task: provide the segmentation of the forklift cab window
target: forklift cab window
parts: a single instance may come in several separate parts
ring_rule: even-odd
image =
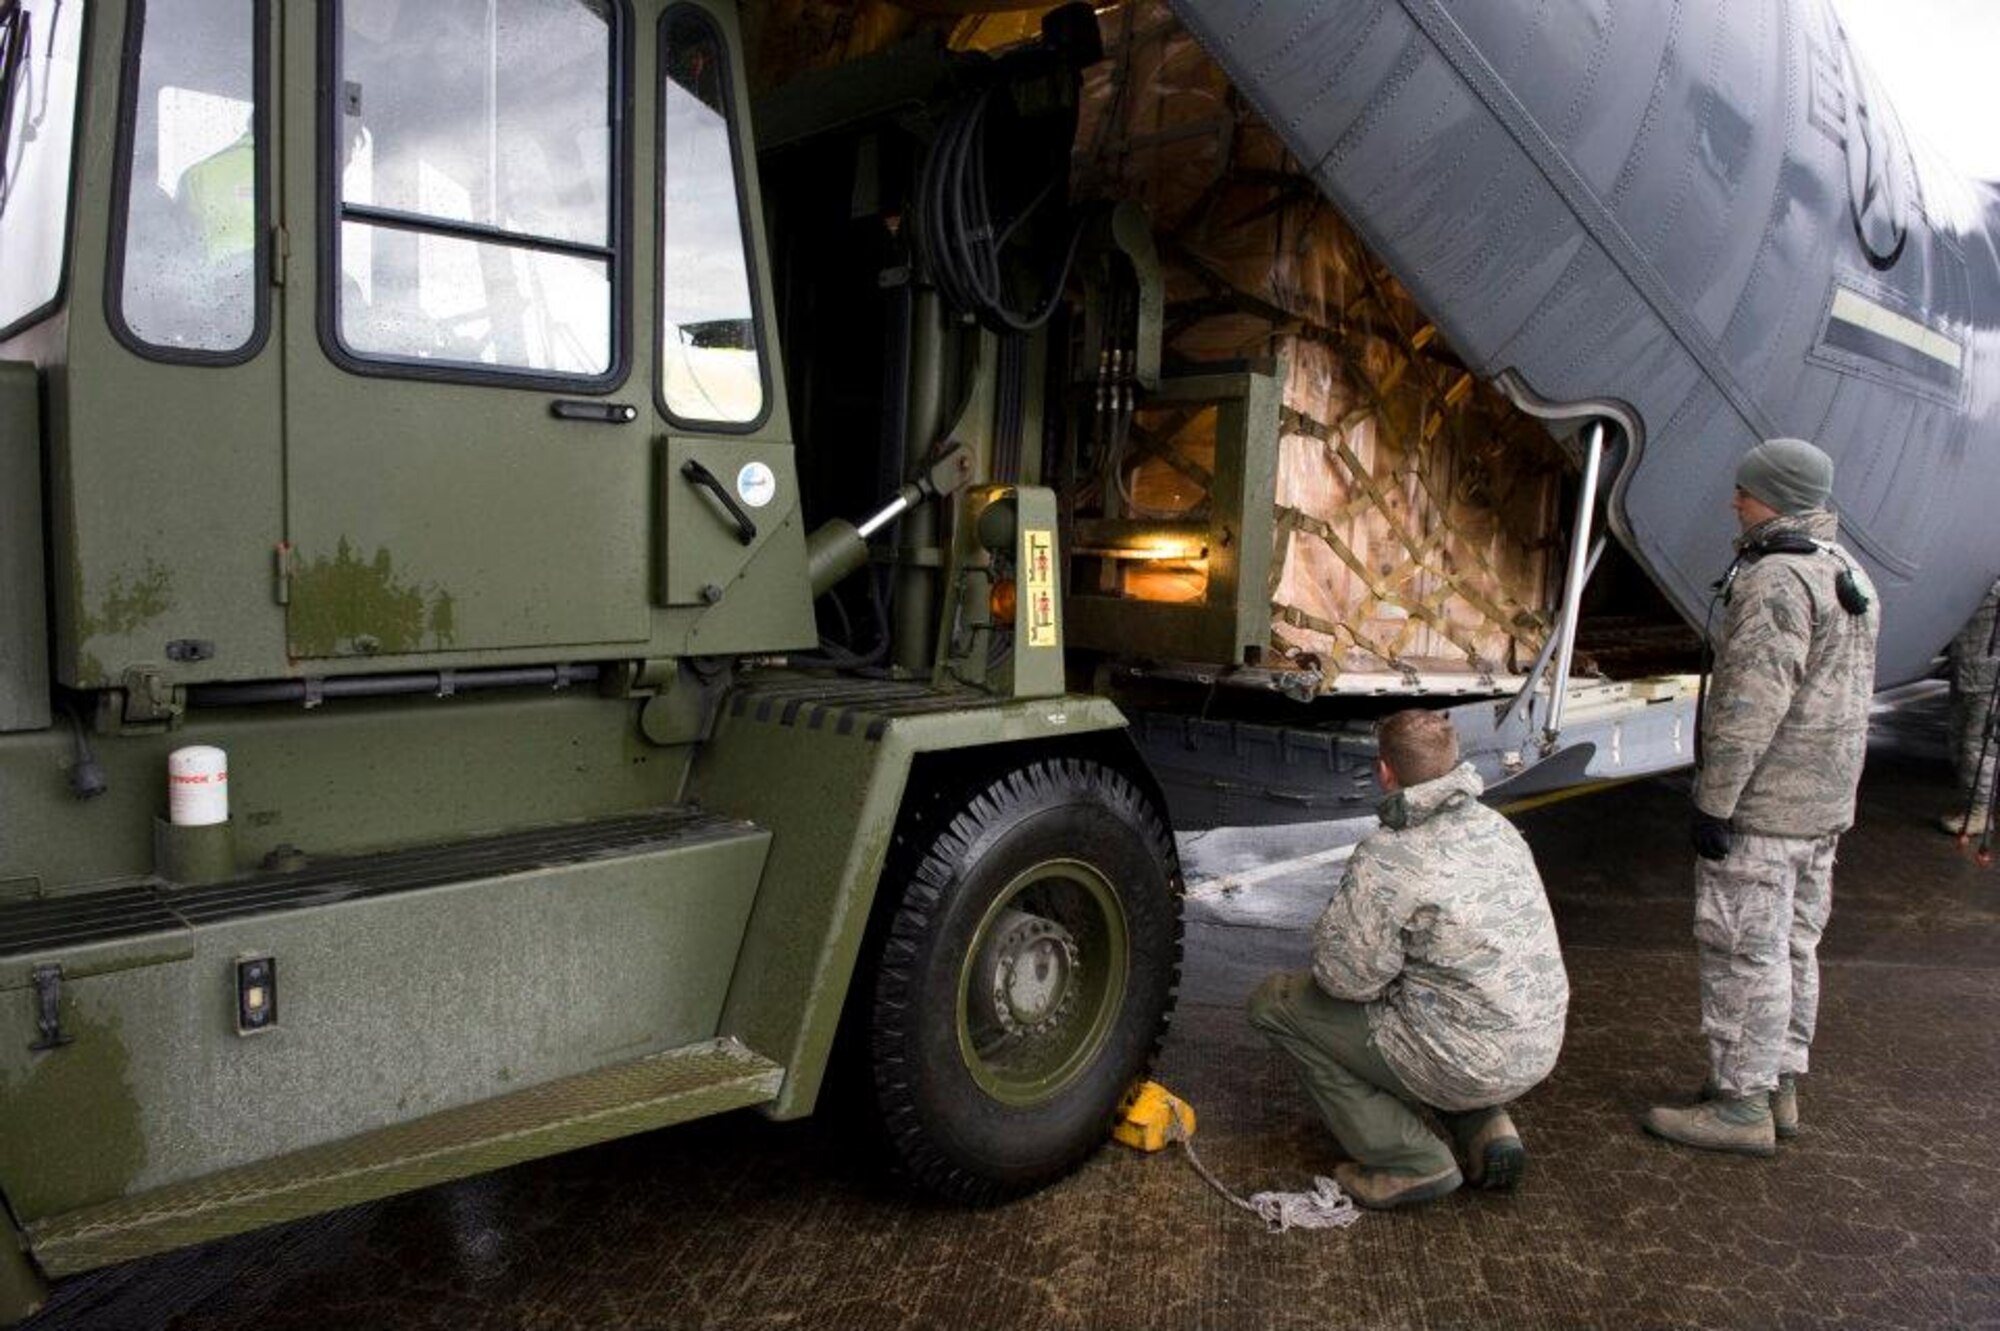
[[[114,256],[117,324],[142,354],[163,353],[169,358],[234,360],[253,348],[260,322],[261,152],[255,111],[257,8],[237,0],[148,0],[134,7],[128,52],[136,52],[137,68],[128,72],[122,246]]]
[[[675,421],[742,427],[760,421],[765,409],[765,379],[754,306],[725,47],[711,19],[690,5],[671,9],[662,22],[661,150],[662,314],[660,389],[665,410]]]
[[[85,6],[82,0],[0,0],[0,257],[0,339],[55,309],[61,292],[65,244],[67,236],[81,38]]]
[[[612,133],[616,21],[611,0],[345,0],[336,6],[334,103],[326,113],[337,210],[337,280],[330,291],[339,351],[352,361],[423,367],[421,373],[603,379],[613,374],[616,241]]]

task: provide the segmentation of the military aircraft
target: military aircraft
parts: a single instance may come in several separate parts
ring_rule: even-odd
[[[1735,461],[1756,440],[1785,434],[1815,440],[1835,458],[1843,540],[1881,588],[1884,620],[1877,682],[1890,685],[1922,675],[2000,569],[2000,529],[1990,511],[2000,492],[2000,186],[1964,179],[1908,134],[1828,0],[1674,3],[1400,0],[1174,0],[1174,8],[1477,373],[1496,379],[1525,410],[1550,418],[1609,417],[1624,429],[1624,452],[1611,460],[1607,520],[1621,541],[1690,620],[1702,623],[1733,532],[1729,506]]]

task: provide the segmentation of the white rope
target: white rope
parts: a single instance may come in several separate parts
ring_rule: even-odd
[[[1311,1192],[1257,1192],[1246,1200],[1227,1187],[1201,1161],[1177,1107],[1168,1130],[1168,1139],[1178,1143],[1199,1175],[1216,1191],[1235,1206],[1262,1218],[1271,1233],[1282,1233],[1294,1228],[1307,1229],[1347,1228],[1361,1219],[1361,1211],[1332,1178],[1316,1175]]]

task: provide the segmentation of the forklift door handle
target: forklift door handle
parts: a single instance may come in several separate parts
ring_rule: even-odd
[[[710,491],[736,522],[739,541],[746,547],[755,541],[757,534],[756,525],[731,494],[723,482],[699,461],[691,458],[683,462],[681,474],[692,483]]]

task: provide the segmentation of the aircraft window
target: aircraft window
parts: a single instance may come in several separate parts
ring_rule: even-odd
[[[659,373],[662,405],[674,420],[745,428],[763,418],[766,401],[765,374],[755,311],[725,45],[711,20],[697,8],[682,6],[668,12],[661,24],[661,287],[662,327]]]
[[[614,371],[615,212],[612,162],[616,15],[607,0],[347,0],[339,6],[336,102],[330,110],[339,197],[337,327],[341,347],[361,359],[454,366],[469,370],[601,379]]]
[[[62,289],[64,249],[67,236],[83,10],[82,0],[0,0],[0,256],[0,338],[54,310]]]
[[[262,156],[255,107],[259,11],[236,0],[147,0],[133,11],[138,65],[128,108],[130,142],[125,154],[123,247],[118,256],[117,314],[129,339],[149,349],[204,359],[240,359],[259,333]]]

